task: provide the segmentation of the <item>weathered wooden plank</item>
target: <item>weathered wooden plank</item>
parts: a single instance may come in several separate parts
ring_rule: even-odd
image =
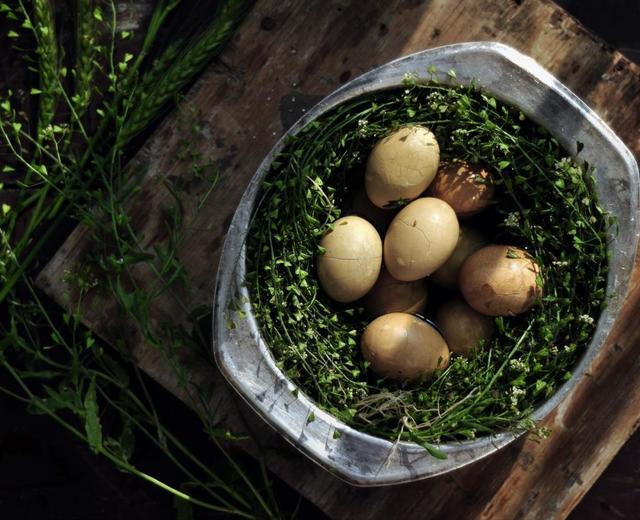
[[[590,35],[552,2],[535,0],[498,0],[354,2],[335,0],[327,2],[264,1],[258,3],[218,62],[212,65],[189,93],[182,109],[168,117],[135,160],[135,167],[148,171],[129,207],[136,228],[142,232],[148,245],[164,241],[163,213],[173,200],[158,180],[179,181],[187,210],[181,257],[194,284],[188,294],[181,294],[187,311],[171,298],[160,299],[152,308],[155,322],[183,319],[187,312],[210,302],[219,252],[230,217],[250,177],[266,152],[303,109],[345,81],[381,63],[421,49],[458,41],[495,40],[509,44],[537,59],[602,115],[629,145],[639,155],[640,69]],[[627,307],[603,354],[592,363],[591,374],[546,422],[554,431],[550,438],[539,443],[526,439],[490,458],[446,476],[419,483],[383,489],[357,489],[341,483],[296,453],[230,394],[214,367],[191,352],[181,352],[181,363],[189,369],[190,384],[208,388],[213,401],[207,406],[232,427],[252,430],[273,471],[335,518],[444,517],[454,510],[457,517],[562,517],[570,512],[640,421],[640,368],[634,347],[639,337],[632,324],[640,296],[637,274]],[[95,296],[86,313],[86,323],[109,340],[126,337],[142,368],[191,406],[198,407],[189,384],[180,386],[160,353],[146,345],[137,329],[122,321],[113,302]],[[74,301],[73,291],[63,282],[63,273],[80,261],[87,244],[87,231],[79,226],[40,276],[40,286],[66,307]],[[189,165],[175,159],[187,134],[192,148],[220,166],[224,178],[199,213],[193,211],[208,186],[191,175]],[[137,275],[142,286],[150,284],[150,274],[142,269]],[[191,136],[188,127],[195,121],[200,130]]]

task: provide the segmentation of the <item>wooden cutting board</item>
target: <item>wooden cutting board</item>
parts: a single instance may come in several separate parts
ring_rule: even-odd
[[[182,323],[188,314],[210,305],[220,249],[234,209],[259,163],[280,136],[308,107],[348,80],[380,64],[418,50],[462,41],[489,40],[506,43],[535,58],[599,113],[638,156],[640,152],[640,68],[591,35],[551,0],[311,1],[259,0],[221,57],[207,69],[177,109],[166,118],[131,164],[131,172],[145,172],[138,191],[128,202],[134,228],[144,235],[147,248],[166,242],[166,212],[174,200],[166,187],[167,181],[179,189],[184,209],[181,255],[191,281],[190,290],[158,299],[152,306],[152,322]],[[270,469],[333,518],[553,518],[567,516],[640,423],[640,330],[633,324],[640,305],[639,275],[636,269],[626,306],[601,355],[593,361],[589,375],[544,423],[553,431],[547,440],[522,439],[494,456],[447,475],[416,483],[385,488],[364,489],[347,486],[304,458],[264,425],[227,387],[211,361],[189,350],[179,352],[183,372],[179,378],[159,352],[148,346],[135,326],[123,320],[114,302],[96,294],[83,304],[86,324],[110,342],[125,338],[143,370],[200,413],[212,413],[229,428],[253,432],[255,440],[244,447],[267,458]],[[64,273],[81,263],[88,244],[87,230],[79,225],[41,273],[38,285],[64,307],[73,306],[77,295],[64,281]],[[209,187],[183,159],[185,149],[204,160],[216,162],[222,172],[218,187],[202,205],[202,197]],[[142,268],[136,274],[141,288],[150,286],[153,277]],[[197,401],[194,389],[207,392],[207,402]]]

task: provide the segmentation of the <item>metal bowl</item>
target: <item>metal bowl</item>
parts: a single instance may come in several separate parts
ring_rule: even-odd
[[[616,319],[623,303],[634,262],[638,238],[638,167],[631,153],[606,124],[584,103],[555,78],[530,58],[505,45],[485,42],[451,45],[423,51],[388,63],[349,82],[316,105],[281,138],[261,164],[245,192],[229,228],[219,266],[214,303],[214,355],[221,372],[235,389],[258,414],[297,448],[328,471],[354,485],[375,486],[394,484],[435,476],[461,467],[488,455],[512,442],[519,434],[503,433],[470,441],[445,443],[438,446],[448,457],[443,460],[434,458],[418,445],[406,442],[396,444],[355,430],[319,408],[303,393],[293,394],[296,387],[277,367],[252,313],[248,290],[243,284],[245,272],[245,239],[261,185],[275,156],[283,149],[287,136],[299,132],[306,124],[337,105],[361,95],[401,86],[405,74],[422,75],[432,66],[439,71],[455,70],[458,82],[467,84],[472,81],[506,103],[517,107],[533,120],[548,129],[568,151],[574,153],[577,141],[585,144],[580,156],[596,168],[596,187],[601,205],[617,217],[618,231],[610,236],[611,259],[607,287],[611,299],[600,317],[590,345],[573,372],[574,376],[534,412],[533,419],[542,419],[563,400],[585,375],[585,371],[602,346]],[[312,413],[316,420],[308,421]]]

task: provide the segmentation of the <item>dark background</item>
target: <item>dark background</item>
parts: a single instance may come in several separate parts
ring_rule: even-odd
[[[71,520],[78,519],[113,520],[138,518],[160,520],[177,518],[172,499],[165,493],[133,476],[120,472],[109,462],[92,454],[86,446],[46,418],[27,414],[21,404],[0,395],[0,519]],[[632,437],[572,514],[572,519],[631,519],[640,517],[640,431]],[[633,60],[640,63],[640,0],[556,0],[559,4],[604,40]],[[153,383],[148,382],[171,426],[177,427],[185,434],[196,453],[207,453],[211,451],[200,429],[198,420],[181,404]],[[137,463],[172,482],[171,469],[151,446],[137,445]],[[282,484],[277,484],[276,491],[282,502],[294,504],[297,497]],[[298,517],[315,518],[323,516],[310,504],[303,502]],[[206,512],[196,511],[195,518],[202,519],[216,517]],[[0,383],[6,377],[0,373]]]

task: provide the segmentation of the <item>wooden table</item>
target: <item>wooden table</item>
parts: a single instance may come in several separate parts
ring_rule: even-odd
[[[152,317],[156,323],[186,321],[187,313],[210,305],[219,251],[232,214],[249,178],[271,146],[305,109],[349,79],[387,61],[426,48],[463,41],[488,40],[504,42],[535,58],[599,113],[638,156],[640,152],[640,68],[597,39],[550,0],[312,1],[265,0],[258,2],[220,58],[212,64],[189,92],[180,108],[166,118],[131,165],[146,172],[139,191],[131,198],[129,207],[135,227],[144,234],[148,248],[168,239],[163,231],[164,211],[172,200],[161,179],[180,180],[185,216],[181,258],[192,282],[190,293],[181,295],[190,303],[185,311],[170,298],[162,298],[153,304]],[[254,442],[245,446],[249,451],[262,450],[272,471],[333,518],[559,518],[567,516],[640,423],[640,356],[637,351],[640,329],[633,324],[640,305],[639,275],[636,269],[626,306],[601,355],[592,363],[590,374],[544,423],[552,430],[551,437],[540,442],[525,438],[489,458],[442,477],[390,488],[360,489],[342,483],[298,454],[242,405],[225,384],[213,364],[190,351],[179,353],[189,381],[180,383],[157,351],[148,347],[133,324],[123,322],[113,302],[96,295],[86,309],[86,324],[110,341],[126,336],[141,368],[192,407],[208,410],[232,429],[253,431]],[[64,282],[63,273],[81,261],[88,243],[86,230],[79,226],[42,272],[38,284],[63,306],[74,305],[75,294]],[[190,149],[217,163],[223,173],[220,184],[199,212],[193,209],[206,187],[177,156],[187,134]],[[195,403],[192,388],[208,389],[209,403]],[[197,122],[195,135],[185,132],[185,119]],[[141,269],[137,276],[141,285],[149,284],[149,273]]]

